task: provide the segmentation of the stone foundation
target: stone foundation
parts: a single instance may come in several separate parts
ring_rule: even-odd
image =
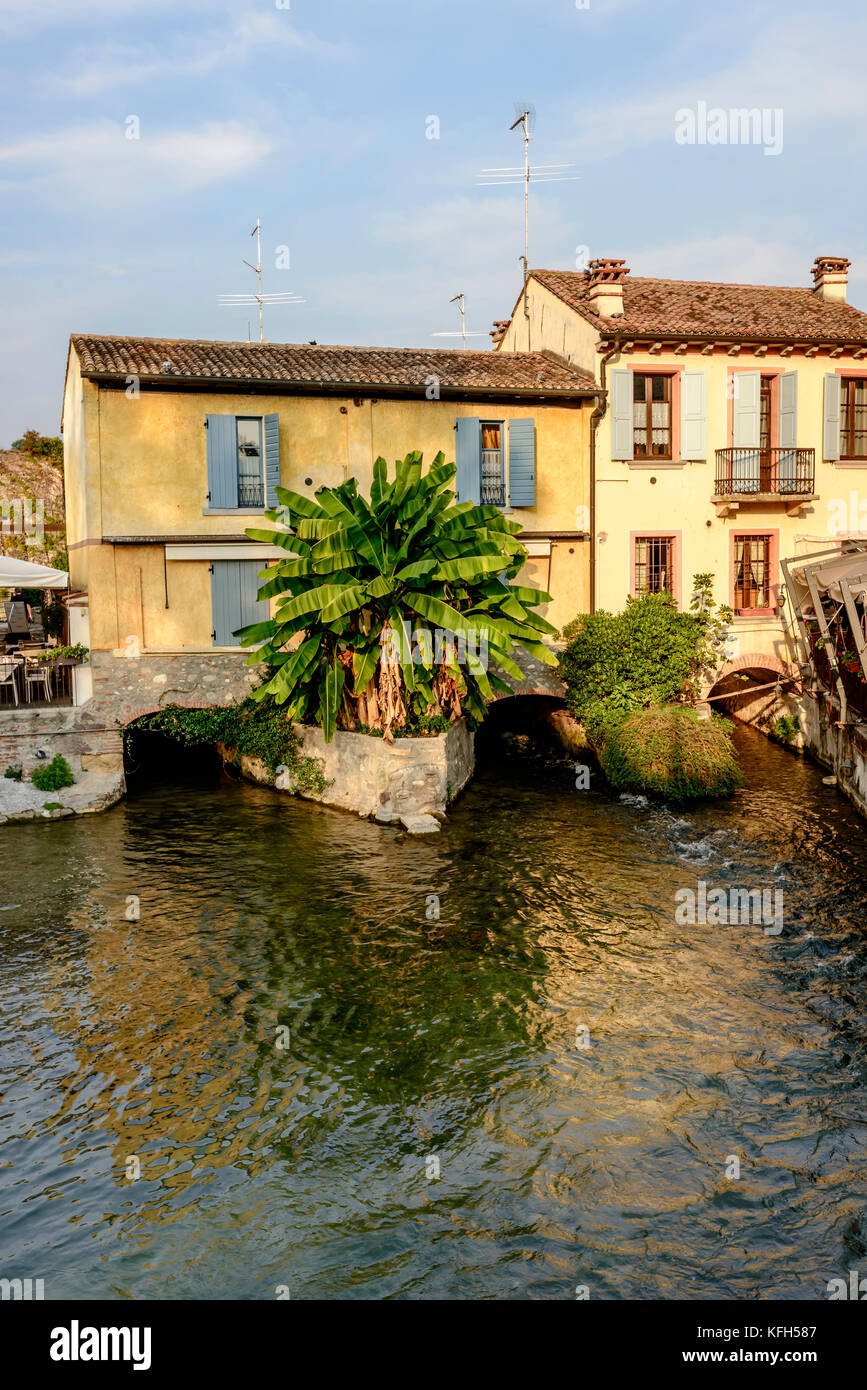
[[[392,745],[368,735],[338,731],[330,744],[326,744],[321,729],[296,724],[302,754],[318,759],[329,784],[322,793],[304,793],[305,798],[387,823],[400,822],[413,834],[439,830],[438,819],[471,778],[474,767],[474,737],[462,719],[444,733],[430,737],[396,739]],[[244,776],[263,784],[277,786],[279,790],[293,791],[255,759],[238,756],[225,749],[226,760],[239,766]]]

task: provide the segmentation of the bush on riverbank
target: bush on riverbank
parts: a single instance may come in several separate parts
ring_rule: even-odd
[[[696,710],[686,705],[666,705],[636,711],[621,720],[610,721],[598,731],[597,748],[604,773],[613,789],[660,796],[673,801],[728,796],[743,784],[743,777],[737,762],[727,722],[718,716],[703,720]]]
[[[624,610],[615,614],[605,611],[581,615],[563,631],[569,643],[560,661],[560,673],[566,684],[568,707],[593,737],[594,730],[641,709],[673,703],[689,689],[704,631],[702,620],[694,613],[680,613],[672,596],[664,591],[629,600]]]

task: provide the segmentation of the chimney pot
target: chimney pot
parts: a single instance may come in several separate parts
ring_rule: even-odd
[[[623,315],[623,283],[630,270],[623,259],[599,258],[590,262],[587,271],[588,281],[587,298],[589,307],[603,317],[617,317]]]
[[[817,256],[812,267],[814,292],[826,302],[846,302],[848,273],[851,262],[846,257],[826,256]]]

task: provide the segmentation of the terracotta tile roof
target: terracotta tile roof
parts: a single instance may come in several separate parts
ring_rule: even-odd
[[[596,389],[591,376],[552,352],[512,353],[467,350],[359,347],[248,342],[194,341],[84,335],[72,335],[70,342],[79,357],[83,375],[110,379],[136,375],[145,380],[276,385],[283,383],[312,391],[367,388],[424,391],[428,377],[438,376],[443,393],[499,392],[536,394],[585,395]]]
[[[750,285],[687,281],[626,276],[623,282],[624,316],[615,318],[599,316],[587,303],[588,272],[537,270],[531,276],[596,326],[604,336],[621,335],[652,337],[692,336],[734,342],[753,339],[835,344],[867,344],[867,314],[845,303],[823,301],[811,288]]]

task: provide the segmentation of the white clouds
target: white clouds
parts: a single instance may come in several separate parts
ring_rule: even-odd
[[[262,50],[300,55],[309,60],[339,61],[348,56],[348,48],[292,27],[286,12],[272,13],[251,12],[242,15],[231,29],[205,34],[199,31],[180,33],[172,41],[159,45],[150,43],[130,44],[106,43],[95,46],[91,43],[72,53],[69,74],[53,74],[44,81],[52,89],[82,98],[117,87],[136,87],[148,83],[206,75],[230,64],[239,66],[250,61]]]
[[[867,119],[867,85],[864,81],[862,56],[867,40],[867,23],[861,18],[848,22],[846,40],[842,45],[838,29],[824,30],[813,20],[790,18],[750,32],[748,25],[741,28],[746,48],[741,59],[715,72],[687,76],[664,91],[596,107],[576,119],[576,134],[582,159],[588,163],[663,141],[673,142],[677,109],[694,107],[699,99],[726,109],[743,107],[780,108],[783,112],[788,150],[793,133],[807,133],[830,124],[844,125],[853,139]]]
[[[104,207],[124,207],[199,188],[246,171],[268,155],[272,147],[266,135],[250,124],[237,121],[213,121],[185,129],[153,130],[143,121],[140,140],[126,140],[123,125],[105,121],[19,139],[0,147],[0,186],[12,190],[27,189],[65,207],[92,203]]]

